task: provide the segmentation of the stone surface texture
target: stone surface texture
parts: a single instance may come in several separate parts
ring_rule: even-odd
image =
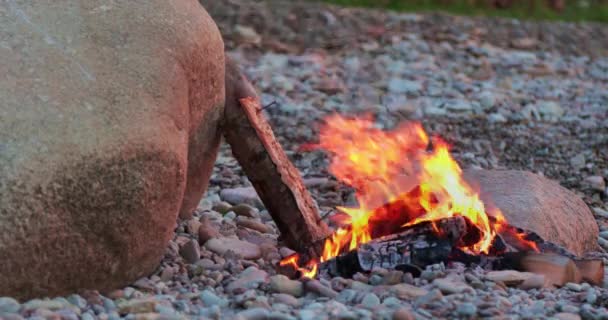
[[[507,221],[512,225],[538,233],[544,239],[562,245],[581,257],[585,252],[598,250],[598,226],[589,207],[573,192],[561,186],[556,182],[529,172],[514,170],[466,170],[464,173],[466,178],[481,191],[481,198],[492,213],[492,207],[500,209]]]
[[[224,103],[224,52],[222,39],[216,25],[196,0],[166,0],[105,2],[63,0],[53,1],[9,0],[0,2],[0,120],[0,291],[0,295],[11,295],[21,298],[42,295],[55,295],[85,288],[108,289],[123,285],[148,274],[156,268],[173,233],[177,214],[192,212],[207,186],[219,143],[218,123]]]

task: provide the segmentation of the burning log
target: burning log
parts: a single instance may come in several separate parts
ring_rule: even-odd
[[[358,272],[368,272],[377,267],[388,269],[394,269],[411,272],[415,275],[428,265],[447,261],[454,246],[465,238],[471,225],[462,217],[452,217],[433,222],[425,222],[411,226],[399,233],[375,239],[369,242],[360,245],[357,249],[323,263],[320,266],[319,273],[334,276],[344,276],[349,277]]]
[[[319,256],[321,247],[313,244],[322,245],[322,241],[329,235],[328,227],[322,222],[312,199],[302,182],[300,174],[287,157],[274,136],[269,124],[263,116],[258,98],[244,98],[239,100],[239,104],[232,102],[226,102],[226,113],[224,125],[230,126],[231,130],[224,130],[225,138],[230,145],[234,155],[244,170],[255,189],[274,220],[286,244],[291,247],[301,252],[306,252],[312,256]],[[239,88],[244,91],[247,89]]]

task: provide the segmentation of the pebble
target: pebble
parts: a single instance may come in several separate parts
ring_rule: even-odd
[[[198,243],[198,241],[193,240],[189,240],[191,241],[187,241],[180,249],[179,252],[183,259],[188,263],[193,264],[199,260],[200,258],[200,247]]]
[[[205,306],[209,307],[214,306],[218,306],[222,308],[228,306],[229,303],[226,299],[218,297],[216,294],[209,290],[203,290],[200,295],[199,297]]]
[[[274,292],[288,294],[293,296],[298,297],[302,296],[303,292],[303,286],[302,282],[296,280],[292,280],[283,275],[277,275],[270,277],[270,289]]]
[[[299,300],[292,295],[281,293],[277,293],[279,294],[274,294],[274,298],[277,302],[282,303],[295,308],[300,306],[300,304]]]
[[[221,201],[213,205],[212,210],[219,213],[223,215],[232,210],[233,206],[230,204],[224,201]]]
[[[496,98],[494,94],[489,91],[485,91],[478,95],[479,102],[482,107],[482,108],[487,109],[493,108],[496,102]]]
[[[217,238],[221,237],[221,235],[219,231],[214,227],[208,217],[204,216],[200,219],[201,224],[200,224],[198,232],[198,236],[199,244],[203,245],[209,240],[213,238]]]
[[[236,218],[236,222],[237,226],[247,228],[258,231],[258,232],[263,233],[270,233],[272,232],[272,228],[260,222],[254,220],[250,218],[242,217],[244,216],[240,216]]]
[[[259,209],[263,209],[263,204],[257,194],[253,187],[238,187],[240,188],[224,189],[220,190],[220,197],[222,200],[235,205],[244,204],[250,205]]]
[[[580,320],[581,318],[578,314],[562,312],[563,313],[558,313],[552,316],[556,319],[561,320]]]
[[[365,307],[370,309],[380,305],[380,300],[376,294],[372,293],[367,293],[363,298],[361,302],[361,305]]]
[[[118,311],[120,314],[139,313],[150,313],[155,311],[158,301],[154,299],[150,298],[145,298],[139,299],[128,300],[118,304]]]
[[[343,289],[338,295],[335,299],[340,302],[345,304],[349,304],[353,302],[355,299],[357,295],[357,291],[350,289]]]
[[[47,309],[52,311],[64,308],[69,306],[69,302],[63,302],[58,300],[40,299],[33,299],[23,304],[22,307],[24,311],[39,309]]]
[[[254,289],[258,287],[262,283],[266,282],[268,278],[267,272],[259,269],[253,266],[251,266],[241,272],[238,278],[229,284],[226,288],[229,292],[245,291],[247,289]]]
[[[234,32],[235,38],[237,38],[240,43],[253,44],[260,44],[261,42],[261,36],[252,27],[240,25],[235,25],[234,28]]]
[[[453,294],[466,292],[471,293],[476,291],[469,286],[463,283],[456,282],[448,279],[435,279],[432,284],[437,288],[444,294],[448,295]]]
[[[12,298],[8,297],[0,297],[0,314],[5,313],[17,313],[21,307],[21,306],[18,301]]]
[[[607,218],[608,220],[608,211],[601,208],[595,207],[593,207],[593,210],[595,215],[603,218]]]
[[[399,78],[391,78],[388,84],[388,88],[389,92],[401,94],[416,93],[420,91],[422,87],[420,83]]]
[[[258,218],[259,216],[258,209],[244,203],[241,203],[231,207],[230,210],[231,211],[235,212],[238,216],[241,216],[251,218]]]
[[[260,258],[262,254],[261,250],[259,246],[255,244],[237,239],[224,237],[219,238],[214,238],[209,240],[204,244],[205,248],[220,255],[224,255],[227,251],[231,251],[243,258],[249,260],[255,260]]]
[[[382,284],[387,285],[393,285],[401,283],[403,280],[404,273],[402,271],[396,270],[390,270],[383,276],[382,283]]]
[[[337,297],[338,293],[329,287],[324,285],[319,281],[314,279],[311,279],[305,283],[305,287],[308,291],[316,293],[322,296],[327,297],[333,299]]]
[[[392,316],[392,320],[412,320],[416,319],[416,318],[410,309],[406,308],[400,308],[394,312]]]
[[[457,314],[462,317],[467,317],[467,318],[475,316],[477,312],[477,308],[474,304],[470,303],[462,303],[458,305],[457,310]]]
[[[425,296],[430,292],[426,289],[403,283],[404,284],[399,284],[391,286],[387,289],[401,299],[413,299]]]
[[[588,185],[594,190],[602,192],[604,192],[606,188],[606,184],[604,178],[601,176],[589,176],[584,179],[584,182]]]
[[[443,298],[443,295],[439,289],[433,289],[433,290],[429,292],[425,295],[420,297],[415,300],[415,304],[420,307],[428,305],[438,300]]]
[[[267,319],[269,315],[269,311],[263,308],[253,308],[251,309],[245,310],[240,312],[236,314],[236,319],[253,320],[265,320]]]

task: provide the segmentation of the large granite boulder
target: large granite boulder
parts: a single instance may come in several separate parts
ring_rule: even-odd
[[[562,245],[577,255],[582,255],[588,251],[595,251],[599,249],[597,241],[598,237],[598,227],[593,215],[588,206],[575,193],[544,177],[529,172],[509,170],[465,170],[464,177],[473,186],[481,190],[481,198],[488,208],[496,207],[500,209],[509,223],[515,226],[533,231],[537,233],[546,240]]]
[[[174,229],[178,212],[186,215],[193,210],[205,189],[216,154],[220,137],[218,126],[225,100],[223,43],[216,25],[196,0],[98,1],[72,0],[35,1],[29,0],[0,0],[0,296],[8,295],[20,298],[62,294],[85,288],[104,290],[119,287],[150,273],[157,267]]]

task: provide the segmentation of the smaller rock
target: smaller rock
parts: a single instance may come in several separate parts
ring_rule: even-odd
[[[412,81],[399,78],[393,78],[389,80],[388,86],[388,90],[393,93],[402,94],[406,94],[410,93],[410,94],[419,92],[422,88],[421,84],[415,81]]]
[[[585,167],[586,163],[586,161],[585,156],[581,153],[578,154],[570,159],[570,163],[573,168],[579,170]]]
[[[434,302],[443,298],[443,296],[440,290],[438,289],[434,289],[426,294],[426,295],[419,297],[415,302],[416,305],[422,307]]]
[[[554,315],[553,314],[553,318],[560,320],[581,320],[581,318],[578,314],[562,312],[563,313],[558,313]]]
[[[350,289],[345,289],[340,292],[336,298],[336,301],[346,304],[349,304],[353,302],[357,295],[357,291]]]
[[[240,216],[236,218],[236,222],[237,226],[247,228],[258,231],[258,232],[263,233],[270,233],[272,232],[272,228],[260,222],[254,220],[250,218]]]
[[[223,215],[232,210],[233,206],[226,202],[222,201],[217,203],[212,207],[212,210],[219,213]]]
[[[296,280],[292,280],[287,277],[283,275],[277,275],[270,277],[270,289],[274,292],[288,294],[296,297],[300,297],[303,293],[303,286],[302,282]]]
[[[598,296],[595,291],[596,290],[589,290],[586,295],[585,297],[585,301],[590,304],[594,304],[597,302]]]
[[[477,308],[474,304],[470,303],[466,302],[468,303],[461,303],[457,308],[457,314],[462,317],[467,317],[465,318],[473,317],[475,316],[477,312]]]
[[[69,306],[69,302],[64,303],[61,301],[55,299],[51,300],[47,299],[34,299],[24,303],[22,306],[23,310],[28,311],[39,309],[47,309],[53,311],[61,309]]]
[[[602,209],[602,208],[595,207],[594,206],[593,211],[595,215],[603,218],[607,218],[608,220],[608,211]]]
[[[580,284],[569,282],[570,283],[566,283],[565,287],[570,290],[573,291],[577,292],[581,292],[582,290],[582,288]]]
[[[538,111],[540,115],[544,120],[551,121],[556,121],[564,115],[565,111],[560,105],[553,101],[541,101],[536,106]]]
[[[584,183],[592,189],[597,191],[604,192],[606,188],[606,184],[604,178],[601,176],[590,176],[584,179]]]
[[[207,307],[218,306],[221,308],[226,307],[228,306],[228,302],[226,299],[218,297],[216,294],[209,290],[203,290],[200,295],[200,299],[204,304]]]
[[[455,100],[450,102],[446,103],[446,108],[451,111],[456,112],[469,112],[473,110],[473,108],[470,102],[469,101],[461,100]]]
[[[252,320],[263,320],[268,319],[269,313],[271,313],[267,310],[263,308],[250,308],[252,309],[245,310],[238,313],[237,314],[235,319]]]
[[[223,189],[220,192],[220,196],[223,200],[236,205],[239,204],[248,204],[253,206],[259,209],[263,209],[263,204],[257,194],[253,187],[239,187],[241,188]]]
[[[376,294],[372,293],[367,293],[363,298],[361,302],[361,305],[366,308],[371,309],[379,305],[380,305],[380,300]]]
[[[305,283],[305,287],[308,291],[319,294],[319,295],[333,299],[337,297],[338,293],[329,287],[324,285],[319,281],[315,279],[311,279]]]
[[[480,93],[478,97],[479,102],[482,108],[485,109],[489,109],[493,107],[496,103],[496,98],[494,94],[490,91],[485,91],[481,93]]]
[[[401,283],[403,280],[404,273],[402,271],[396,270],[391,270],[385,275],[384,275],[382,284],[387,285],[393,285]]]
[[[8,297],[0,297],[0,314],[7,313],[17,313],[21,307],[21,306],[18,301],[12,298]]]
[[[528,37],[522,37],[524,38],[519,38],[511,40],[511,46],[516,49],[524,50],[528,50],[536,48],[538,44],[538,42],[536,39]]]
[[[392,316],[392,320],[413,320],[416,318],[415,317],[412,312],[411,309],[405,308],[400,308],[394,312]]]
[[[397,296],[398,298],[406,300],[418,298],[426,295],[430,292],[423,288],[421,288],[408,284],[403,283],[395,285],[389,287],[388,290]]]
[[[381,275],[377,274],[373,274],[369,279],[369,284],[373,285],[374,286],[380,285],[383,281],[383,277]]]
[[[236,25],[234,28],[234,33],[233,35],[236,41],[243,44],[256,44],[256,45],[261,43],[261,37],[256,31],[256,30],[248,26]]]
[[[232,251],[244,259],[251,260],[255,260],[260,258],[262,254],[261,250],[259,246],[248,242],[232,238],[222,237],[220,238],[214,238],[207,241],[204,246],[209,250],[216,253],[216,254],[223,255],[228,251]]]
[[[249,205],[244,203],[241,203],[231,207],[229,211],[231,211],[235,212],[238,216],[242,216],[250,218],[258,218],[259,216],[258,209],[255,208]]]
[[[296,254],[297,253],[293,250],[287,247],[281,247],[279,250],[279,252],[282,258],[285,258],[294,254]]]
[[[204,216],[200,219],[201,223],[198,232],[198,240],[201,245],[204,245],[207,241],[211,240],[210,239],[222,237],[219,231],[215,228],[207,216]]]
[[[201,222],[196,218],[192,218],[186,222],[186,224],[185,228],[187,233],[193,236],[197,236],[199,231],[199,226],[200,228]]]
[[[401,300],[395,297],[386,297],[382,302],[383,305],[389,308],[396,308],[402,305],[403,303]]]
[[[278,303],[282,303],[289,306],[296,308],[300,306],[300,304],[299,300],[292,295],[282,293],[274,294],[274,298]]]
[[[598,243],[603,249],[608,250],[608,240],[602,237],[599,237],[598,239]]]
[[[491,123],[503,123],[507,122],[507,118],[502,114],[500,113],[492,113],[487,116],[487,120]]]
[[[131,313],[133,314],[142,313],[150,313],[155,311],[157,304],[158,306],[158,301],[152,298],[145,298],[142,299],[127,300],[123,302],[118,304],[118,312],[123,315]]]
[[[187,242],[180,248],[179,252],[182,257],[187,263],[192,264],[196,263],[200,258],[200,247],[197,241],[193,240],[191,240]]]
[[[439,289],[442,293],[447,295],[466,292],[471,293],[475,292],[473,288],[464,283],[460,283],[452,280],[443,278],[444,279],[435,279],[432,284]]]
[[[315,87],[315,89],[324,93],[328,95],[333,95],[345,92],[345,87],[344,83],[337,78],[333,77],[323,77],[320,81]]]
[[[259,269],[253,266],[246,269],[240,274],[238,278],[229,284],[226,288],[229,292],[244,292],[248,289],[254,289],[258,287],[262,283],[266,282],[268,275],[265,271]]]

